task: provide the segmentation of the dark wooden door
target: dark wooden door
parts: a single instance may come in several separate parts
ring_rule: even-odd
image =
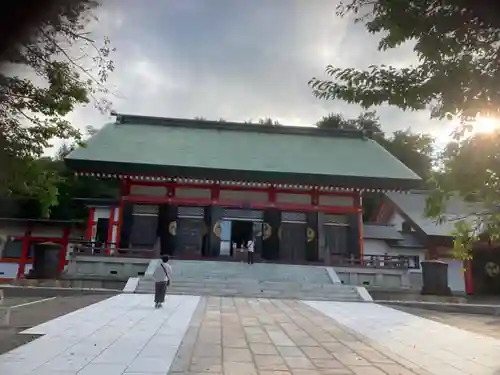
[[[185,218],[179,218],[177,226],[177,246],[176,255],[180,256],[193,257],[201,256],[202,252],[203,236],[203,219]]]
[[[58,272],[60,253],[62,248],[60,244],[44,243],[33,243],[34,251],[34,260],[33,264],[34,272],[37,278],[45,279],[52,278],[57,278]]]
[[[306,223],[282,223],[281,230],[280,253],[280,260],[292,263],[305,263],[306,247]]]
[[[325,242],[325,246],[327,250],[327,254],[344,256],[348,256],[347,241],[347,226],[328,225],[324,225]]]
[[[472,263],[472,270],[474,294],[481,295],[500,295],[500,255],[495,251],[482,250],[474,252]]]

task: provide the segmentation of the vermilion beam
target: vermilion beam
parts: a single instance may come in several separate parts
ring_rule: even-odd
[[[244,203],[239,200],[214,200],[206,198],[186,198],[162,196],[132,195],[122,197],[125,202],[148,204],[172,204],[198,206],[209,206],[211,205],[222,206],[230,208],[243,208]],[[255,203],[248,203],[249,208],[254,209],[258,209],[277,208],[284,211],[305,211],[303,212],[314,211],[336,214],[355,213],[360,212],[360,208],[351,206],[326,206],[306,204],[278,203],[269,202],[267,203],[253,202]]]

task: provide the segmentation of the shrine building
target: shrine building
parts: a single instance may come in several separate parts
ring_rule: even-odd
[[[230,259],[243,242],[253,238],[256,244],[256,260],[272,262],[307,264],[331,264],[333,257],[363,258],[362,196],[364,192],[403,192],[420,186],[421,179],[363,131],[318,129],[314,127],[278,126],[116,114],[116,122],[107,124],[89,140],[86,146],[74,150],[65,159],[66,165],[80,175],[119,180],[121,188],[120,199],[105,212],[97,206],[91,207],[86,239],[94,242],[98,240],[108,249],[156,249],[180,259]]]

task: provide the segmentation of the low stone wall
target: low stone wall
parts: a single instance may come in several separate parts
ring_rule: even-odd
[[[64,274],[64,278],[77,279],[81,279],[92,278],[106,280],[113,280],[125,282],[131,277],[141,277],[146,273],[150,260],[148,259],[119,257],[99,256],[87,256],[75,255],[70,260],[67,268]]]
[[[411,289],[420,290],[422,283],[421,273],[407,270],[395,269],[374,268],[362,267],[334,267],[335,271],[342,282],[349,285],[356,285],[368,287],[377,287],[393,289]]]

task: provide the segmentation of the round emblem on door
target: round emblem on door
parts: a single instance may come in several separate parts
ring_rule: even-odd
[[[307,242],[309,243],[313,241],[314,241],[315,237],[315,232],[312,228],[308,227],[307,230]]]
[[[493,262],[488,262],[485,267],[485,271],[489,277],[497,277],[500,273],[500,266],[497,264]]]
[[[221,237],[221,222],[219,219],[214,225],[213,229],[213,233],[219,238]]]
[[[265,240],[266,240],[271,237],[272,233],[272,229],[271,225],[267,223],[263,223],[262,232],[262,239]]]
[[[177,228],[177,222],[175,221],[173,221],[169,223],[168,227],[168,231],[170,235],[175,236],[176,236]]]

